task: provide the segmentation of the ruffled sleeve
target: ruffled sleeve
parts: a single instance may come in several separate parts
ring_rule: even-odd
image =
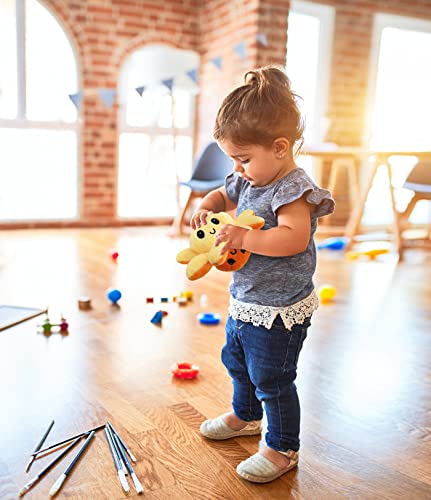
[[[228,198],[234,203],[238,206],[238,201],[239,195],[245,181],[240,177],[237,173],[233,172],[226,177],[225,182],[225,187]]]
[[[293,202],[299,199],[305,195],[306,200],[310,205],[315,205],[316,209],[313,213],[313,217],[320,217],[328,215],[334,212],[335,207],[335,203],[329,191],[325,189],[318,187],[304,172],[302,176],[300,173],[293,179],[281,184],[275,193],[272,202],[272,209],[275,213],[282,206]]]

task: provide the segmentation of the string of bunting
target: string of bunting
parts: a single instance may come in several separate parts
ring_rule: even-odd
[[[98,95],[107,108],[112,108],[113,104],[114,104],[117,92],[116,89],[110,88],[98,88],[94,89],[88,89],[73,94],[69,94],[68,97],[79,111],[84,95]],[[247,60],[247,47],[245,41],[241,41],[233,46],[233,51],[243,60]],[[223,71],[223,59],[221,55],[217,55],[209,60],[219,71]],[[196,68],[184,72],[195,84],[198,84],[198,71]],[[161,83],[172,93],[175,81],[174,76],[172,78],[161,80]],[[268,42],[266,33],[258,33],[256,36],[256,40],[263,46],[268,46]],[[146,87],[143,85],[135,88],[136,92],[142,97]]]

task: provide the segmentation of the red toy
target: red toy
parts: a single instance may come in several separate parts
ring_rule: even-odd
[[[181,379],[192,379],[197,376],[199,372],[199,368],[197,365],[185,362],[180,363],[176,363],[171,367],[171,371],[174,377]]]

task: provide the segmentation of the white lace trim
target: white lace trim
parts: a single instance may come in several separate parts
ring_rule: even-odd
[[[233,319],[251,323],[255,326],[263,326],[270,330],[274,321],[279,314],[286,329],[290,330],[294,324],[303,324],[306,318],[310,317],[314,311],[319,307],[319,301],[316,292],[313,290],[309,296],[294,304],[283,307],[277,307],[260,305],[241,302],[231,297],[228,312]]]

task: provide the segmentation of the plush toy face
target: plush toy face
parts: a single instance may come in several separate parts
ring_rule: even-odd
[[[223,224],[232,223],[232,218],[228,214],[222,213],[217,214],[213,214],[207,219],[207,223],[199,228],[193,231],[190,237],[190,248],[191,248],[198,253],[209,252],[215,241],[216,234]]]
[[[226,260],[223,264],[215,266],[222,271],[236,271],[240,269],[245,265],[249,258],[251,254],[247,251],[242,249],[239,250],[235,249],[230,249],[228,252],[228,256]]]
[[[194,231],[190,236],[189,247],[178,253],[176,259],[178,263],[187,264],[186,276],[191,280],[195,280],[205,275],[214,266],[223,271],[235,271],[241,269],[248,260],[250,253],[244,250],[231,249],[222,255],[220,252],[224,244],[215,247],[215,242],[216,234],[224,224],[229,224],[251,229],[259,229],[264,225],[264,221],[261,217],[255,216],[253,210],[244,210],[235,220],[228,214],[223,212],[211,214],[207,219],[207,223]]]

